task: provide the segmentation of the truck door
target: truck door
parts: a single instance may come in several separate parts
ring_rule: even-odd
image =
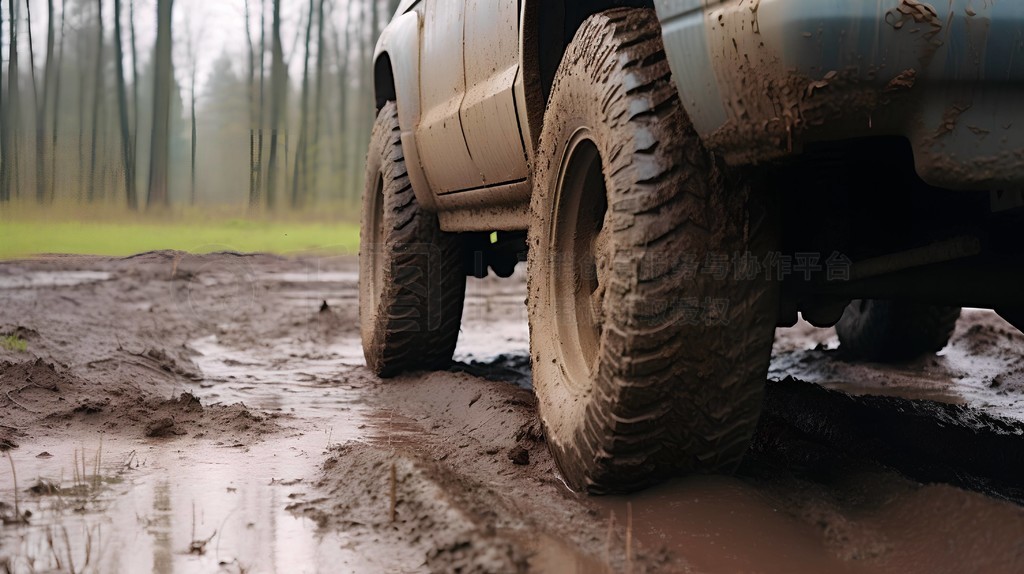
[[[465,81],[467,88],[461,111],[462,128],[477,170],[482,178],[474,187],[507,183],[526,179],[528,174],[526,156],[517,113],[513,89],[519,73],[519,44],[520,2],[516,0],[463,0],[465,4]]]
[[[426,177],[433,191],[440,194],[477,186],[482,176],[475,166],[463,135],[463,128],[459,112],[466,92],[466,77],[464,71],[464,46],[463,39],[465,23],[464,0],[427,0],[425,4],[422,39],[420,76],[421,118],[416,130],[417,148]]]

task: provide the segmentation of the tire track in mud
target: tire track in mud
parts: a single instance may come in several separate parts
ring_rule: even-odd
[[[790,456],[785,441],[806,441],[859,458],[875,461],[922,483],[946,483],[1024,504],[1024,422],[993,416],[968,405],[953,405],[927,400],[909,400],[896,397],[850,395],[791,378],[769,384],[764,411],[753,449],[759,458],[772,458],[780,462]]]
[[[801,333],[792,348],[780,350],[773,371],[835,386],[861,372],[883,379],[931,379],[954,399],[956,384],[972,387],[956,405],[898,397],[856,396],[866,384],[841,392],[794,380],[771,381],[755,444],[736,476],[684,477],[629,497],[582,497],[566,490],[543,441],[531,391],[522,280],[470,282],[458,364],[448,371],[412,374],[379,384],[359,362],[353,262],[245,257],[246,273],[219,273],[218,261],[237,261],[236,256],[215,255],[182,260],[175,273],[187,273],[192,302],[206,310],[200,321],[167,298],[186,282],[171,272],[173,258],[159,254],[135,259],[21,264],[30,271],[79,270],[110,272],[103,282],[8,292],[0,326],[28,341],[29,351],[50,360],[58,358],[76,375],[103,378],[137,373],[120,349],[164,348],[180,366],[207,366],[196,350],[230,368],[197,381],[173,372],[151,377],[153,394],[164,397],[192,386],[203,401],[245,400],[249,407],[281,414],[280,424],[306,434],[272,433],[262,444],[301,450],[306,470],[287,473],[289,480],[304,480],[265,511],[315,518],[324,539],[352,561],[365,557],[381,571],[491,570],[676,572],[681,571],[801,571],[818,564],[818,571],[1024,570],[1024,511],[1018,488],[1022,423],[987,414],[986,395],[1024,392],[1024,379],[1011,361],[986,366],[992,379],[970,384],[957,379],[957,371],[981,367],[985,357],[1019,355],[1023,338],[966,318],[945,357],[933,357],[946,371],[917,363],[897,369],[868,366],[851,372],[832,351],[802,351],[821,341]],[[137,425],[110,430],[121,443],[143,433]],[[278,452],[267,445],[233,455],[245,460]],[[171,451],[190,439],[169,437],[153,443]],[[392,467],[394,471],[396,524],[390,520]],[[360,414],[389,413],[387,423],[376,424]],[[39,438],[53,432],[33,426],[24,431]],[[1008,398],[999,414],[1022,411]],[[309,543],[309,539],[279,539],[278,544]],[[402,426],[391,441],[392,415]],[[76,422],[59,434],[83,432]],[[365,437],[386,430],[386,442]],[[345,444],[321,452],[325,441]],[[980,362],[957,363],[976,354]],[[204,343],[181,348],[181,340]],[[282,488],[258,484],[260,492]]]

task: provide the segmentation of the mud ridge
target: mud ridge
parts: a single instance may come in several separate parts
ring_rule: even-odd
[[[765,415],[760,426],[755,448],[763,454],[772,449],[772,442],[784,427],[794,430],[807,440],[861,458],[877,461],[915,480],[927,483],[944,482],[1024,504],[1024,490],[1019,482],[1024,473],[1024,423],[987,414],[969,406],[880,396],[854,396],[790,378],[770,383],[765,398]]]

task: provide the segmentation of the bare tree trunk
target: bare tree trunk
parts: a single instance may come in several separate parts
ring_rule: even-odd
[[[196,159],[197,137],[196,104],[196,82],[198,49],[196,45],[197,39],[190,16],[186,20],[186,50],[190,68],[190,119],[191,129],[190,152],[190,190],[189,199],[190,205],[195,205],[197,197],[196,182]],[[202,28],[199,33],[199,38],[203,35]]]
[[[266,116],[265,80],[266,72],[265,58],[266,52],[266,25],[265,21],[266,11],[266,0],[260,0],[261,15],[260,20],[260,50],[259,65],[260,69],[259,96],[259,125],[257,141],[257,170],[256,177],[257,201],[263,193],[264,172],[263,160],[265,149],[264,140]]]
[[[249,113],[249,140],[250,150],[249,205],[251,209],[259,204],[259,197],[256,186],[258,165],[256,157],[256,129],[257,121],[256,117],[255,70],[256,55],[251,28],[250,0],[245,0],[244,6],[245,12],[245,22],[248,53],[247,98]]]
[[[122,151],[122,162],[124,171],[126,202],[129,209],[136,210],[138,206],[135,177],[135,161],[132,136],[129,121],[128,100],[124,66],[124,56],[121,17],[121,0],[114,0],[115,26],[115,52],[117,83],[118,110]]]
[[[48,17],[47,26],[47,40],[45,66],[44,71],[42,104],[36,107],[36,198],[38,203],[44,203],[50,187],[46,176],[46,161],[47,155],[46,142],[47,114],[51,87],[53,83],[54,67],[55,22],[55,8],[53,0],[47,0]]]
[[[57,177],[57,156],[58,132],[60,113],[62,70],[65,39],[65,28],[66,0],[62,0],[61,11],[61,22],[59,46],[57,59],[55,63],[55,79],[52,118],[53,118],[51,144],[51,164],[48,195],[51,202],[55,200],[55,192]]]
[[[6,201],[18,195],[18,158],[20,115],[17,28],[17,17],[15,0],[8,0],[9,30],[8,73],[8,89],[7,106],[4,119],[6,140],[4,146],[5,156],[3,162],[0,166],[0,200]]]
[[[6,154],[7,146],[8,129],[9,125],[7,121],[6,111],[4,107],[3,93],[2,64],[2,41],[0,41],[0,202],[8,201],[7,190],[4,184],[6,179],[7,171],[8,158]],[[0,31],[3,31],[3,16],[4,10],[2,2],[0,2]]]
[[[41,183],[41,175],[44,165],[43,153],[44,147],[43,129],[41,116],[45,114],[45,102],[40,104],[36,77],[34,45],[32,32],[31,5],[30,0],[25,0],[26,12],[26,22],[29,56],[30,73],[33,97],[33,119],[35,123],[35,142],[36,153],[34,159],[36,175],[36,196],[37,202],[42,203],[44,188]]]
[[[271,139],[270,143],[266,202],[268,209],[273,210],[275,206],[277,179],[277,157],[278,131],[281,125],[282,115],[285,108],[287,89],[287,71],[285,66],[281,38],[281,0],[273,0],[272,45],[271,94]]]
[[[136,180],[135,184],[137,188],[138,170],[138,130],[140,113],[139,104],[139,90],[138,57],[136,39],[134,12],[134,6],[135,0],[130,0],[129,5],[129,26],[132,61],[132,93],[133,101],[132,108],[133,112],[132,127],[132,134],[131,134],[133,158],[135,158],[136,174]]]
[[[353,39],[353,7],[355,3],[349,1],[346,11],[343,40],[336,42],[336,57],[339,62],[340,94],[340,128],[341,138],[340,171],[342,179],[342,183],[340,191],[343,198],[347,198],[349,194],[347,183],[349,179],[349,171],[352,167],[350,160],[350,150],[353,146],[352,139],[352,134],[349,133],[350,97],[352,86],[350,75]]]
[[[318,191],[318,180],[320,165],[321,149],[320,151],[321,112],[323,108],[323,81],[325,62],[326,58],[324,56],[326,49],[324,25],[324,10],[325,0],[319,0],[318,11],[317,65],[313,125],[312,150],[313,158],[311,176],[307,183],[308,187],[315,195]]]
[[[4,190],[3,179],[7,172],[7,116],[3,104],[3,34],[0,34],[0,202],[4,202],[8,199],[4,194]],[[0,32],[3,32],[3,2],[0,2]]]
[[[298,208],[303,202],[304,189],[307,179],[306,144],[307,136],[309,88],[309,65],[314,15],[314,0],[309,0],[308,14],[305,37],[302,83],[301,87],[299,139],[296,148],[296,159],[294,167],[291,200],[292,209]]]
[[[34,51],[34,45],[32,33],[31,18],[31,6],[29,0],[25,0],[26,16],[26,26],[29,54],[30,77],[33,97],[33,113],[38,107],[38,97]]]
[[[193,74],[193,80],[191,90],[191,142],[190,151],[191,155],[190,162],[190,205],[195,205],[197,200],[197,188],[196,181],[197,177],[196,160],[197,135],[196,108],[196,100],[194,80],[194,71]]]
[[[171,53],[172,31],[172,10],[173,0],[157,0],[158,23],[157,38],[154,55],[155,69],[153,100],[153,123],[147,208],[169,206],[169,139],[170,105],[172,82],[172,62]]]
[[[354,120],[351,124],[350,129],[355,128],[354,133],[347,134],[352,145],[351,149],[348,190],[353,199],[358,197],[361,188],[360,183],[363,176],[361,167],[364,150],[362,145],[367,138],[363,138],[367,130],[367,112],[366,81],[368,74],[367,60],[370,59],[368,45],[371,37],[375,37],[374,27],[375,13],[375,0],[366,0],[358,22],[362,27],[356,26],[359,49],[356,69],[358,82],[355,88],[355,112]]]
[[[92,114],[93,121],[92,126],[90,157],[89,184],[87,198],[89,202],[94,201],[95,197],[97,179],[96,170],[100,126],[100,111],[105,85],[103,78],[104,41],[103,18],[103,0],[97,0],[97,53],[94,80],[94,94]]]
[[[190,88],[190,115],[191,119],[190,170],[190,204],[195,205],[197,200],[196,179],[197,175],[196,164],[197,131],[196,110],[196,86],[197,58],[196,51],[192,43],[194,41],[190,31],[189,45],[189,57],[191,61]]]
[[[76,195],[80,202],[84,196],[85,167],[84,160],[85,149],[84,140],[86,121],[85,107],[86,101],[87,74],[85,65],[78,65],[79,90],[77,95],[78,107],[77,120],[79,128],[77,149],[78,155],[78,166],[76,179],[77,184]],[[88,48],[84,34],[77,34],[79,59],[87,60]]]

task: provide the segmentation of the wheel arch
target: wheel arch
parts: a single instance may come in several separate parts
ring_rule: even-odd
[[[555,75],[568,46],[583,23],[594,14],[614,8],[629,7],[655,9],[654,0],[528,0],[524,1],[521,35],[521,48],[525,96],[530,138],[535,149],[541,131],[544,111]]]
[[[398,108],[399,125],[402,133],[402,144],[406,159],[406,167],[418,202],[426,210],[436,213],[437,205],[419,159],[415,130],[419,123],[421,111],[419,82],[420,78],[420,13],[415,10],[410,10],[393,19],[384,30],[377,43],[373,60],[373,88],[375,104],[375,114],[379,112],[388,101],[395,101]]]
[[[376,112],[380,111],[388,101],[397,101],[397,92],[390,54],[385,51],[379,55],[374,63],[374,88]]]

